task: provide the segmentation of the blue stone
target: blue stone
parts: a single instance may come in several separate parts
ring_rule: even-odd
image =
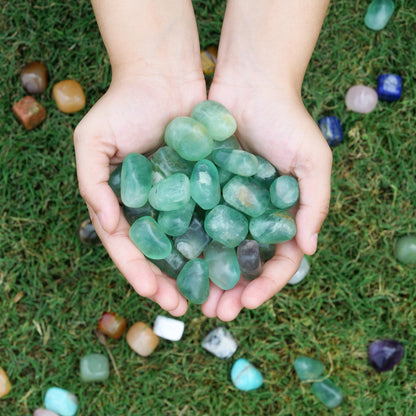
[[[48,410],[50,410],[62,416],[74,416],[77,411],[78,407],[78,402],[77,397],[73,394],[61,388],[56,387],[52,387],[47,390],[45,395],[44,402],[44,407]]]
[[[328,142],[329,146],[334,146],[338,145],[342,142],[343,138],[343,130],[341,124],[340,119],[334,116],[327,116],[318,120],[318,125],[323,135]]]
[[[263,383],[263,377],[260,371],[253,366],[249,361],[243,358],[240,358],[234,362],[233,366],[231,370],[231,378],[234,386],[240,390],[244,391],[248,391],[256,389],[260,387]]]
[[[377,93],[380,100],[389,101],[387,102],[397,101],[401,97],[402,91],[402,79],[399,75],[393,74],[383,74],[379,76],[378,80]]]

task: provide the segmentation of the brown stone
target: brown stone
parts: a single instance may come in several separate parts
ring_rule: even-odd
[[[17,102],[13,106],[13,112],[17,119],[23,124],[26,129],[30,130],[34,128],[44,121],[46,117],[46,111],[44,107],[35,99],[31,96],[26,96]]]
[[[38,94],[43,92],[47,88],[49,80],[49,74],[46,65],[39,61],[34,61],[25,65],[21,72],[21,80],[23,87],[28,93],[33,94]]]
[[[145,357],[149,356],[154,350],[157,346],[159,342],[159,338],[147,324],[143,322],[136,322],[128,331],[126,337],[127,342],[132,349],[139,355]]]
[[[10,392],[11,388],[11,384],[9,380],[5,371],[0,367],[0,398],[5,396]]]
[[[215,69],[217,57],[217,48],[214,46],[209,46],[209,47],[202,51],[201,52],[201,58],[202,68],[205,75],[212,75]]]
[[[58,107],[62,112],[67,113],[73,113],[81,110],[85,106],[86,102],[85,95],[83,90],[81,86],[77,81],[73,80],[63,80],[54,85],[52,92],[55,101]]]
[[[113,312],[104,312],[99,321],[98,326],[98,330],[104,334],[114,339],[118,339],[122,336],[125,331],[127,326],[127,322],[125,318]]]

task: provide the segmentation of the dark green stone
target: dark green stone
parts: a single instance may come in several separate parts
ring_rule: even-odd
[[[206,210],[212,209],[214,207],[219,203],[221,197],[221,193],[218,170],[216,166],[209,160],[204,159],[197,162],[194,167],[190,178],[191,196],[196,203],[202,208]]]
[[[212,158],[216,165],[237,175],[244,176],[252,176],[256,174],[258,167],[258,161],[255,155],[240,149],[219,149],[212,152]]]
[[[174,247],[172,247],[172,251],[166,258],[162,259],[153,259],[152,261],[161,271],[165,273],[171,277],[176,279],[179,273],[182,269],[188,260]]]
[[[182,208],[177,210],[167,211],[161,211],[158,217],[158,222],[163,231],[168,235],[173,236],[180,236],[186,232],[190,224],[193,214],[195,207],[195,203],[191,198],[186,205]]]
[[[110,175],[109,182],[108,180],[109,185],[117,197],[121,197],[121,175],[122,165],[120,164]]]
[[[147,203],[143,206],[138,208],[134,208],[128,207],[124,205],[122,207],[124,215],[129,224],[131,225],[139,218],[145,216],[150,216],[156,219],[158,215],[158,211],[153,208],[149,203]]]
[[[274,244],[259,243],[260,256],[263,263],[269,260],[274,256],[276,249],[276,245]]]
[[[205,260],[196,257],[195,259],[188,261],[181,270],[177,278],[177,285],[179,290],[187,299],[196,304],[202,304],[208,299],[209,293],[209,277],[208,266]]]
[[[329,408],[334,408],[341,404],[343,398],[343,394],[341,389],[333,383],[329,378],[321,382],[314,382],[312,385],[312,391],[315,395],[323,404]]]

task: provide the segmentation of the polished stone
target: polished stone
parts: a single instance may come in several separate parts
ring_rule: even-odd
[[[386,26],[392,15],[394,11],[395,7],[393,0],[372,0],[367,9],[364,20],[366,26],[371,29],[377,31],[382,30]]]
[[[268,189],[278,174],[276,168],[267,160],[260,156],[256,155],[257,160],[258,164],[257,172],[253,175],[253,179],[255,180],[263,186]]]
[[[130,238],[133,242],[145,256],[151,259],[162,259],[167,257],[171,253],[172,245],[170,240],[162,230],[157,222],[151,216],[144,216],[134,222],[129,231]]]
[[[380,100],[391,102],[396,101],[401,97],[402,91],[402,79],[400,75],[394,74],[383,74],[378,77],[377,93]]]
[[[333,147],[340,144],[343,140],[343,131],[340,119],[334,116],[328,116],[318,119],[318,125],[329,146]]]
[[[108,183],[111,188],[117,197],[121,197],[121,176],[122,164],[120,164],[117,168],[112,171],[109,178]]]
[[[260,256],[263,263],[268,261],[269,260],[274,256],[276,249],[276,245],[274,244],[263,243],[259,243]]]
[[[202,69],[205,75],[211,75],[214,73],[216,64],[217,56],[217,51],[218,53],[217,47],[212,45],[205,49],[206,50],[201,51],[201,59]]]
[[[409,234],[398,238],[395,244],[395,253],[397,260],[405,264],[416,264],[416,235]]]
[[[80,361],[80,377],[83,382],[101,382],[106,380],[109,378],[110,370],[109,361],[107,356],[103,354],[93,353],[82,357]]]
[[[80,241],[84,244],[88,246],[98,246],[102,244],[101,241],[96,232],[94,226],[89,218],[88,218],[81,222],[81,223],[79,227],[78,228],[78,236]]]
[[[155,333],[153,329],[143,322],[135,322],[129,329],[126,335],[126,340],[131,349],[141,356],[144,357],[151,355],[154,350],[155,350],[159,343],[159,337]]]
[[[202,159],[195,164],[190,178],[191,194],[192,199],[202,208],[206,210],[212,209],[214,207],[219,203],[221,197],[221,193],[218,170],[216,166],[210,160]]]
[[[250,280],[254,279],[260,275],[262,271],[262,261],[260,255],[260,250],[259,245],[257,241],[247,239],[242,241],[237,248],[237,256],[242,276],[246,279]]]
[[[329,378],[325,380],[320,382],[314,382],[312,385],[312,391],[319,400],[327,407],[332,409],[340,405],[343,398],[343,394],[341,389],[333,383]]]
[[[255,175],[258,169],[258,161],[255,155],[243,150],[239,149],[219,149],[212,152],[212,158],[216,165],[237,175],[244,176],[251,176]]]
[[[369,349],[369,360],[371,365],[376,371],[380,372],[384,372],[392,370],[402,359],[404,355],[404,347],[400,342],[395,340],[386,339],[384,340],[378,340],[371,343]]]
[[[46,409],[39,408],[34,411],[33,416],[60,416],[56,413]]]
[[[184,207],[180,209],[169,211],[160,211],[157,221],[161,228],[167,235],[172,236],[180,236],[186,232],[190,224],[194,211],[195,207],[195,203],[193,199],[189,199],[188,203]]]
[[[49,81],[49,73],[45,64],[39,61],[34,61],[25,65],[20,74],[22,84],[24,89],[30,94],[38,94],[43,92],[47,88]]]
[[[236,351],[238,347],[237,342],[230,332],[224,327],[217,327],[208,333],[203,340],[201,344],[202,347],[217,357],[223,359],[227,359],[231,357]]]
[[[100,332],[113,339],[117,339],[121,338],[125,331],[127,326],[127,322],[125,318],[113,312],[107,311],[102,314],[99,320],[98,325],[98,329]]]
[[[288,282],[288,284],[293,285],[295,285],[301,282],[306,276],[309,272],[310,268],[307,258],[304,256],[298,269],[296,272]]]
[[[222,141],[214,141],[213,150],[213,151],[221,149],[239,149],[240,145],[238,141],[234,135]]]
[[[191,175],[194,164],[194,162],[191,162],[182,158],[175,150],[168,146],[162,146],[151,156],[150,161],[152,165],[154,174],[153,183],[157,183],[162,179],[167,177],[175,173],[185,173],[188,177]]]
[[[84,92],[81,86],[77,81],[73,80],[63,80],[54,85],[52,92],[53,97],[59,109],[60,110],[65,113],[74,113],[81,110],[86,105],[86,100]]]
[[[10,392],[11,388],[11,384],[5,371],[0,366],[0,398],[4,397],[5,396]]]
[[[68,391],[64,389],[57,387],[50,387],[46,392],[44,399],[44,407],[48,410],[50,410],[62,416],[74,416],[78,409],[78,400],[76,396]]]
[[[225,185],[234,175],[233,173],[219,167],[217,167],[218,172],[219,176],[219,182],[221,187]]]
[[[30,96],[26,96],[20,100],[15,102],[12,109],[13,113],[17,119],[27,130],[31,130],[38,126],[45,120],[46,116],[46,109],[34,98]]]
[[[202,304],[208,299],[209,293],[209,278],[208,263],[203,259],[199,258],[195,258],[188,261],[179,273],[177,279],[177,285],[179,290],[185,298],[196,304]]]
[[[162,338],[172,341],[179,341],[182,337],[184,330],[185,326],[184,322],[177,319],[172,318],[163,316],[162,315],[158,315],[155,320],[153,326],[153,330],[156,335]]]
[[[260,371],[256,368],[247,360],[242,357],[234,362],[231,371],[231,378],[234,386],[240,390],[245,391],[250,391],[258,388],[262,386],[263,382],[263,377]]]
[[[299,188],[298,181],[294,177],[286,175],[282,175],[274,180],[270,187],[270,198],[273,205],[277,208],[284,210],[290,209],[292,207],[298,202],[299,196]]]
[[[307,381],[319,380],[322,376],[324,370],[324,366],[320,361],[304,356],[300,356],[295,359],[294,363],[294,367],[297,374],[301,381],[309,380]]]
[[[171,277],[176,279],[179,273],[188,260],[174,247],[172,247],[172,251],[166,258],[158,260],[153,259],[152,261],[161,271],[165,273]]]
[[[137,219],[142,217],[145,216],[149,216],[155,219],[157,219],[159,214],[159,212],[152,207],[149,203],[147,203],[141,207],[136,208],[128,207],[124,205],[122,206],[123,213],[126,219],[131,226]]]
[[[377,104],[378,100],[378,96],[376,90],[370,87],[362,85],[357,85],[350,87],[346,94],[345,99],[346,108],[352,111],[358,113],[366,114],[374,110]]]

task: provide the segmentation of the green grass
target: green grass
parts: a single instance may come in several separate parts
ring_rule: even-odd
[[[3,4],[0,19],[1,109],[0,164],[2,184],[0,194],[0,366],[6,370],[13,385],[11,393],[0,401],[1,416],[31,415],[42,403],[46,388],[56,385],[76,393],[80,400],[80,415],[109,416],[148,415],[387,415],[413,416],[416,412],[415,309],[415,268],[397,263],[392,249],[398,236],[416,231],[416,152],[415,147],[416,61],[415,43],[416,17],[412,0],[396,1],[396,10],[386,29],[375,34],[362,24],[368,2],[341,0],[332,2],[306,76],[303,90],[304,102],[315,119],[330,113],[341,117],[345,133],[345,142],[333,150],[334,157],[331,208],[320,237],[318,253],[310,259],[312,272],[300,286],[288,287],[256,311],[243,311],[235,321],[226,324],[240,344],[234,358],[246,357],[266,376],[263,388],[247,394],[234,389],[229,377],[233,360],[221,361],[203,350],[199,344],[208,331],[221,324],[218,320],[205,318],[194,304],[183,318],[187,326],[182,341],[173,343],[164,340],[149,358],[142,358],[131,351],[124,339],[107,343],[121,376],[113,370],[106,384],[81,384],[78,369],[80,356],[93,352],[107,353],[94,333],[101,312],[108,309],[122,313],[130,323],[141,320],[151,323],[160,311],[157,305],[137,295],[118,272],[102,247],[85,247],[76,239],[77,226],[88,214],[77,188],[72,133],[79,120],[109,86],[111,71],[89,2],[39,2],[19,0]],[[18,74],[25,63],[37,59],[47,62],[51,75],[50,87],[38,98],[48,111],[47,120],[38,128],[27,133],[14,119],[10,106],[24,95]],[[379,73],[396,72],[404,77],[404,95],[397,103],[380,102],[373,112],[365,116],[346,111],[343,99],[349,86],[360,83],[375,87]],[[307,355],[324,361],[326,371],[345,393],[345,400],[339,408],[329,411],[312,395],[309,385],[300,383],[291,365],[297,355]],[[367,351],[370,341],[380,338],[394,338],[405,344],[405,358],[392,372],[377,374],[368,364]],[[52,84],[66,78],[75,78],[84,86],[88,99],[87,109],[69,116],[58,111],[51,97]],[[194,0],[202,47],[218,42],[225,2]]]

